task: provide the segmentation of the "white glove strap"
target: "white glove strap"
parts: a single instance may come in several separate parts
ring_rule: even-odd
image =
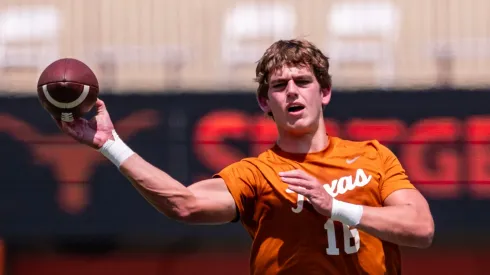
[[[333,199],[332,206],[332,213],[331,220],[338,221],[346,225],[350,226],[354,226],[358,225],[361,219],[363,212],[363,206],[359,205],[348,203]]]
[[[115,165],[119,168],[122,163],[134,153],[119,137],[114,129],[112,132],[114,140],[107,140],[103,145],[98,151],[100,152]]]

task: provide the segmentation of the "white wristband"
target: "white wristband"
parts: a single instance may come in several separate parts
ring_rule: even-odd
[[[332,206],[332,212],[331,219],[341,222],[346,225],[350,226],[354,226],[358,225],[361,219],[363,212],[363,206],[359,205],[348,203],[333,199]]]
[[[130,148],[122,141],[114,130],[112,132],[114,140],[107,140],[103,145],[98,151],[100,152],[115,165],[119,168],[122,163],[134,153],[131,148]]]

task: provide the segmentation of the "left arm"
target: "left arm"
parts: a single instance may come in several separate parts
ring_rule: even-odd
[[[341,222],[346,225],[355,227],[381,239],[387,241],[404,246],[409,246],[421,248],[426,248],[430,246],[432,242],[434,231],[434,224],[427,201],[416,189],[400,189],[393,192],[386,197],[383,207],[373,207],[357,205],[343,202],[337,200],[327,193],[322,184],[313,177],[300,170],[294,170],[280,173],[282,180],[289,185],[289,189],[297,193],[305,196],[315,209],[319,213]]]
[[[363,212],[359,224],[355,227],[379,238],[399,245],[416,247],[421,248],[426,248],[431,245],[434,233],[434,222],[426,199],[416,189],[402,189],[394,192],[386,198],[383,207],[375,207],[363,206]]]

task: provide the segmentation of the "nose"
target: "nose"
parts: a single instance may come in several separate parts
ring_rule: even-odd
[[[288,97],[296,97],[298,94],[298,88],[293,80],[290,80],[286,88],[286,92]]]

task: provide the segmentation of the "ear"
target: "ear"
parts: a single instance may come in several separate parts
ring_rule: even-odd
[[[268,99],[264,97],[258,96],[257,95],[257,100],[260,107],[264,113],[270,113],[271,111],[269,106],[268,105]]]
[[[321,88],[322,104],[323,106],[328,105],[331,99],[331,88],[323,88],[322,90]]]

